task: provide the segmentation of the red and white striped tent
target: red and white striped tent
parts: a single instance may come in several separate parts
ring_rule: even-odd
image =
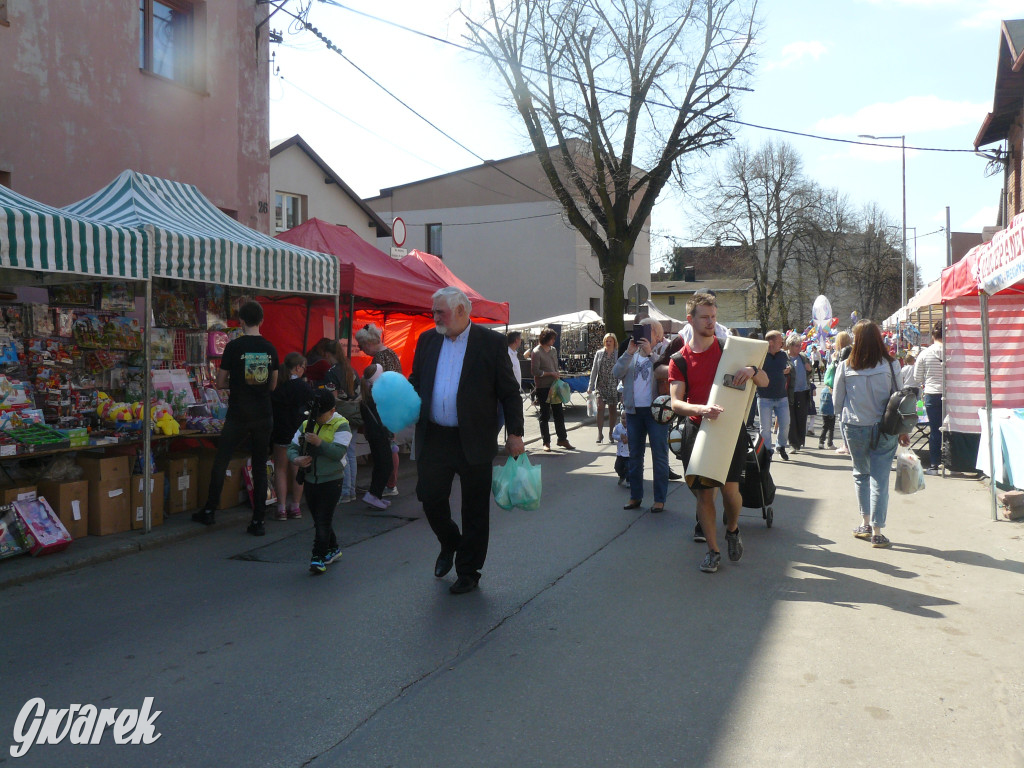
[[[949,419],[948,430],[982,435],[986,444],[979,446],[979,467],[993,468],[995,452],[992,418],[992,408],[1024,408],[1024,214],[1018,214],[1010,223],[1009,227],[995,235],[992,240],[975,247],[959,262],[943,270],[941,295],[945,314],[945,393],[943,405]],[[990,482],[991,512],[993,520],[998,519],[995,482]],[[984,413],[984,428],[979,413]]]
[[[951,432],[982,433],[977,411],[986,407],[1009,408],[1024,407],[1024,262],[1024,213],[1014,218],[1008,228],[996,234],[991,241],[975,247],[959,262],[943,270],[941,278],[941,298],[946,313],[944,338],[946,366],[945,406]],[[986,390],[991,387],[991,400],[987,403]]]

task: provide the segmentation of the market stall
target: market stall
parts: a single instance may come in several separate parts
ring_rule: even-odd
[[[117,442],[117,434],[91,435],[85,430],[85,416],[98,408],[96,383],[105,360],[137,344],[139,328],[134,298],[130,298],[133,287],[148,285],[151,244],[150,233],[97,222],[38,202],[0,186],[0,284],[4,290],[0,307],[0,358],[4,373],[0,377],[0,473],[8,483],[0,483],[0,504],[28,501],[44,494],[64,527],[74,538],[104,529],[115,510],[121,510],[126,529],[133,492],[121,478],[103,477],[104,482],[79,479],[68,458],[72,452],[99,442]],[[39,484],[14,472],[25,461],[51,469],[60,461],[64,468]],[[0,521],[0,558],[18,552],[17,540],[5,518]],[[89,517],[90,501],[96,512]],[[128,457],[122,460],[127,475]]]
[[[210,385],[215,378],[217,359],[230,336],[233,311],[242,303],[259,295],[276,293],[331,298],[337,318],[338,264],[334,257],[291,246],[245,226],[226,215],[193,186],[126,170],[99,192],[63,209],[72,214],[146,234],[150,245],[148,271],[153,296],[152,315],[158,326],[143,321],[145,369],[142,403],[151,403],[154,381],[172,415],[188,429],[215,438],[224,409]],[[183,492],[173,497],[175,512],[197,507],[209,474],[200,455],[195,462],[170,457],[167,473],[181,473],[175,486]],[[143,460],[147,484],[151,470],[149,408],[141,408],[141,431],[145,444]],[[145,530],[149,530],[150,520],[147,506]]]
[[[397,352],[415,344],[413,325],[431,312],[433,294],[438,288],[437,284],[411,272],[399,262],[365,241],[348,227],[331,224],[314,218],[277,236],[279,240],[308,249],[335,256],[339,262],[340,280],[339,293],[342,312],[341,335],[350,341],[349,355],[359,357],[351,342],[350,330],[374,321],[385,330],[385,342]],[[330,305],[322,299],[276,298],[266,297],[260,300],[268,317],[266,337],[281,351],[307,350],[322,337],[334,338],[337,326]],[[407,374],[411,369],[412,351],[399,354]]]
[[[994,447],[992,420],[992,408],[1017,409],[1024,405],[1024,290],[1024,213],[1015,217],[1008,228],[996,234],[991,241],[975,247],[959,262],[942,271],[941,296],[945,311],[945,408],[950,432],[982,436],[983,428],[979,413],[984,414],[986,440],[978,455],[978,468],[992,473]],[[996,516],[995,486],[992,482],[992,517]],[[1024,446],[1014,445],[1014,452],[1024,450]]]

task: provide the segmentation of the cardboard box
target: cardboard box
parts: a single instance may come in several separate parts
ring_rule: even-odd
[[[193,511],[198,508],[199,503],[198,484],[198,457],[193,454],[169,454],[161,464],[161,469],[166,475],[169,485],[169,495],[165,513],[174,514]]]
[[[144,475],[132,475],[131,480],[130,522],[132,530],[144,528]],[[150,488],[151,500],[151,520],[152,528],[163,524],[164,508],[164,474],[160,472],[151,473],[151,484]]]
[[[237,454],[230,460],[225,472],[224,482],[217,509],[228,509],[239,505],[244,500],[243,491],[243,471],[247,458],[244,454]],[[198,490],[198,505],[206,504],[208,497],[214,459],[216,452],[211,450],[205,450],[199,453]]]
[[[37,496],[37,489],[36,485],[23,484],[15,486],[9,486],[0,488],[0,504],[10,504],[18,500],[34,500]]]
[[[40,482],[38,486],[38,494],[46,499],[74,540],[88,535],[88,517],[89,483],[86,479],[68,482],[50,481]]]
[[[88,531],[89,535],[102,536],[130,530],[129,508],[131,495],[128,483],[129,477],[89,481],[89,504]]]
[[[77,462],[83,469],[85,477],[90,481],[100,481],[121,480],[126,488],[131,469],[131,460],[129,456],[119,455],[108,455],[103,453],[79,452]]]

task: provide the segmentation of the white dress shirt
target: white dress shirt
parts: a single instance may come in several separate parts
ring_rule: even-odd
[[[517,351],[508,346],[507,350],[512,364],[513,370],[517,385],[521,388],[522,384],[521,364],[518,355]]]
[[[432,395],[430,421],[443,426],[458,427],[457,402],[457,393],[467,347],[469,333],[472,322],[454,339],[444,336],[436,368]]]

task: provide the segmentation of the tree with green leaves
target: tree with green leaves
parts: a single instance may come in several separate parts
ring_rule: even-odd
[[[465,15],[472,44],[490,62],[504,84],[569,225],[579,231],[595,252],[601,274],[605,323],[609,330],[623,337],[624,273],[634,247],[648,223],[652,208],[667,183],[685,178],[688,160],[725,144],[732,138],[728,122],[733,115],[732,100],[751,72],[756,0],[508,0],[502,4],[489,0],[487,16],[478,20]]]

